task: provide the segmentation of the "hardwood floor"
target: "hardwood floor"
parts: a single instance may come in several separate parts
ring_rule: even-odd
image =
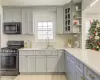
[[[12,77],[4,76],[6,77],[1,77],[1,80],[67,80],[66,76],[64,75],[20,75],[16,77]]]

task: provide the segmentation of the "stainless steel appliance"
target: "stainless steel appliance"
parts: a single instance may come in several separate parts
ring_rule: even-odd
[[[1,75],[4,76],[15,76],[19,74],[19,53],[18,49],[24,47],[24,41],[8,41],[7,43],[7,47],[3,48],[1,48],[0,60],[1,66]]]
[[[4,23],[4,33],[7,34],[21,34],[22,30],[22,26],[21,22],[8,22]]]

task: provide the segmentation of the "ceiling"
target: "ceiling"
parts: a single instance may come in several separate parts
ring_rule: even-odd
[[[93,7],[88,6],[87,10],[86,8],[86,13],[89,14],[100,14],[100,0],[99,1],[92,6]]]
[[[19,6],[21,5],[22,6],[35,6],[39,5],[37,6],[42,5],[63,5],[71,1],[72,0],[2,0],[2,5],[5,6],[16,6],[14,5]],[[73,0],[74,2],[78,2],[82,0]]]
[[[27,6],[40,5],[62,5],[69,2],[70,1],[72,0],[2,0],[2,5],[4,6],[8,6],[12,5],[11,6],[13,5],[20,6],[18,5],[25,6],[27,5]]]

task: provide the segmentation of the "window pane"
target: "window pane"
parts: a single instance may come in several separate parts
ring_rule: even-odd
[[[52,26],[48,26],[48,28],[52,29],[54,27]]]
[[[38,26],[43,26],[42,23],[43,22],[38,22]]]
[[[48,28],[47,27],[43,27],[43,30],[48,30]]]
[[[48,32],[49,31],[43,31],[43,35],[46,35]]]
[[[52,26],[53,25],[52,22],[48,22],[48,26]]]
[[[38,35],[39,35],[44,33],[42,31],[38,31]]]
[[[43,22],[43,26],[47,26],[47,22]]]
[[[49,34],[53,35],[53,31],[48,31],[48,35]]]
[[[48,39],[53,39],[53,23],[51,22],[38,22],[38,39],[44,40],[42,39],[47,39],[48,36],[50,38]]]

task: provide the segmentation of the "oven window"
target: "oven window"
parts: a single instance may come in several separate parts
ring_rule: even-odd
[[[4,69],[15,69],[16,67],[16,56],[1,56],[1,68]]]

